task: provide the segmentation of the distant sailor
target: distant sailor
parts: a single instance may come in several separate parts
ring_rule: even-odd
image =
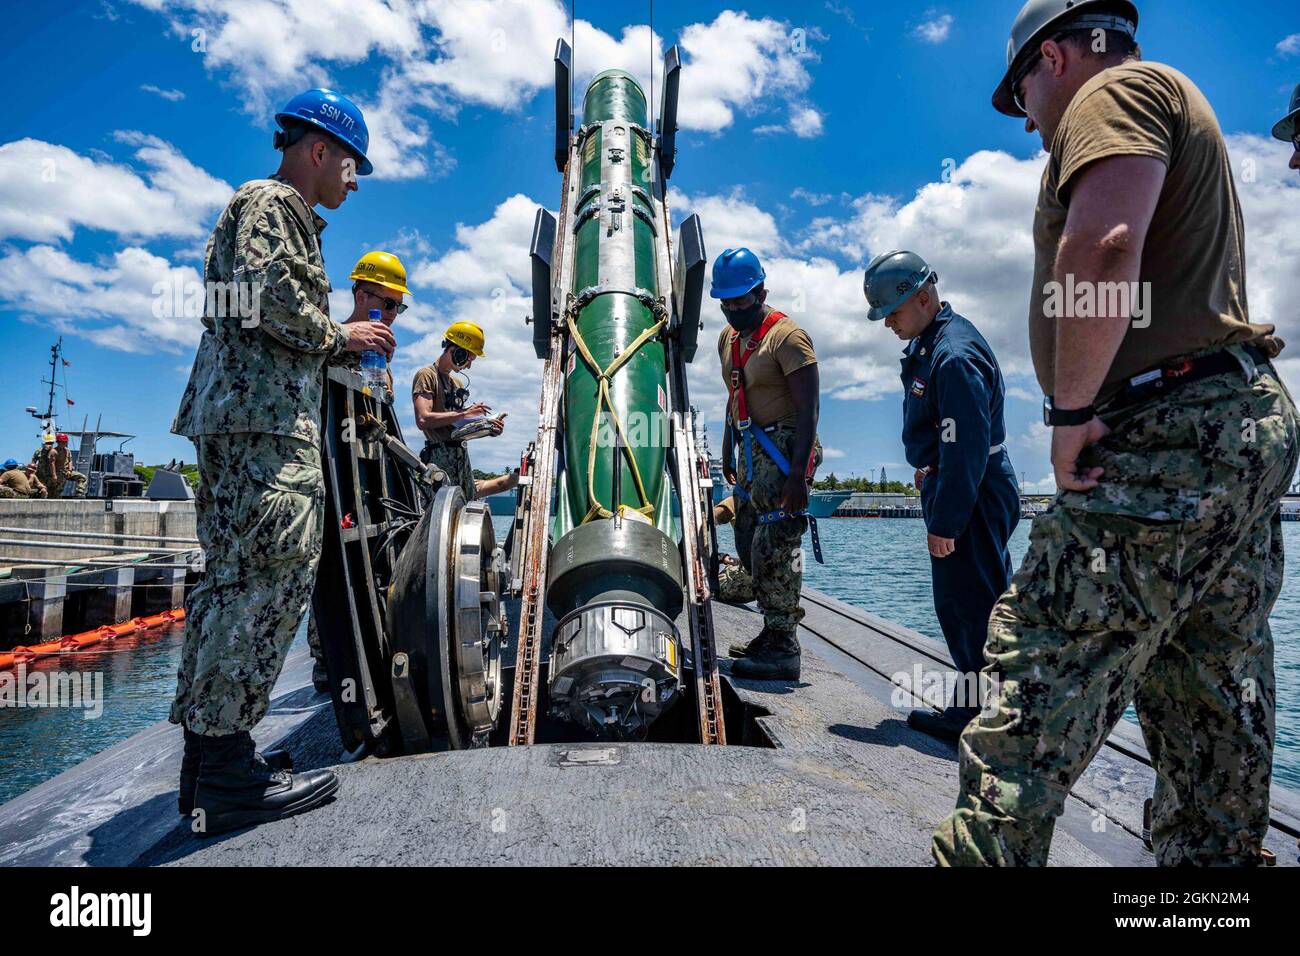
[[[1058,494],[1050,510],[1034,519],[1028,554],[991,616],[986,655],[1000,680],[995,712],[968,725],[960,740],[960,791],[955,810],[934,833],[933,854],[942,865],[1043,865],[1066,795],[1132,702],[1156,773],[1151,839],[1159,865],[1256,865],[1268,827],[1276,697],[1269,616],[1284,575],[1279,505],[1300,457],[1295,409],[1271,362],[1282,348],[1271,327],[1248,322],[1245,242],[1231,159],[1211,106],[1187,76],[1163,64],[1142,62],[1135,40],[1138,12],[1127,0],[1029,0],[1012,27],[1008,69],[993,98],[995,109],[1027,120],[1049,150],[1034,225],[1036,259],[1029,317],[1029,348],[1043,392]]]
[[[985,665],[984,650],[990,611],[1011,580],[1011,559],[1006,545],[1019,520],[1019,488],[1005,445],[1004,382],[995,355],[975,326],[939,299],[937,274],[915,253],[899,251],[879,255],[866,269],[864,284],[870,320],[880,321],[908,345],[901,361],[904,394],[903,441],[908,462],[914,467],[927,533],[936,613],[957,672],[955,698],[940,715],[928,709],[913,710],[907,721],[911,727],[953,741],[980,710],[979,674]]]
[[[75,482],[72,496],[83,497],[87,490],[87,477],[73,467],[73,457],[68,448],[69,436],[61,432],[56,435],[47,434],[42,447],[35,452],[32,459],[36,476],[46,488],[50,498],[63,498],[66,482],[70,480]]]
[[[420,458],[427,464],[435,464],[447,474],[451,483],[461,487],[467,501],[514,489],[518,483],[518,471],[489,479],[475,481],[465,440],[455,437],[457,429],[481,418],[485,433],[493,437],[502,434],[504,426],[502,418],[488,418],[492,408],[480,402],[466,406],[468,390],[456,374],[469,368],[476,359],[484,357],[485,340],[482,328],[472,322],[458,321],[446,330],[442,343],[443,351],[436,362],[419,370],[413,378],[412,395],[416,423],[426,439]]]
[[[1293,170],[1300,171],[1300,85],[1297,85],[1291,97],[1287,114],[1272,128],[1272,135],[1277,139],[1291,144],[1294,151],[1288,166]]]
[[[23,466],[14,458],[9,458],[3,464],[0,474],[0,498],[20,499],[33,498],[46,498],[48,493],[45,486],[36,475],[35,466],[30,464]]]
[[[726,249],[713,264],[711,296],[719,302],[728,326],[721,330],[718,344],[723,380],[729,392],[723,452],[724,473],[736,490],[735,538],[739,559],[752,578],[757,602],[764,615],[764,627],[754,639],[730,650],[738,659],[730,672],[737,677],[772,680],[798,680],[802,658],[796,630],[805,613],[800,605],[802,581],[802,535],[809,525],[806,516],[810,483],[815,465],[821,462],[816,436],[819,408],[819,380],[816,355],[809,335],[788,316],[766,305],[765,273],[757,256],[746,248]]]
[[[319,238],[325,223],[311,207],[338,208],[372,167],[366,156],[368,134],[360,109],[340,94],[318,88],[295,96],[276,118],[275,146],[284,153],[277,175],[242,184],[219,218],[205,252],[206,288],[236,290],[239,295],[209,295],[198,352],[172,431],[195,440],[201,481],[195,500],[198,537],[205,552],[206,570],[187,601],[187,627],[170,721],[184,726],[186,748],[181,770],[179,804],[182,813],[194,812],[194,832],[211,833],[274,819],[318,806],[338,788],[337,778],[326,769],[290,774],[287,757],[256,754],[250,732],[267,712],[272,691],[313,590],[322,545],[324,488],[320,452],[320,410],[325,363],[347,351],[394,351],[393,333],[382,323],[337,324],[328,317],[328,283]]]

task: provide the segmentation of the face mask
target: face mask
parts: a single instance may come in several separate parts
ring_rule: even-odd
[[[724,316],[729,325],[737,331],[742,332],[748,331],[758,325],[762,317],[763,311],[763,302],[757,302],[751,306],[740,310],[724,310]]]

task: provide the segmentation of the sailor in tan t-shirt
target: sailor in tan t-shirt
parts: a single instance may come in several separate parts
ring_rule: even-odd
[[[735,538],[738,556],[753,580],[756,598],[764,617],[764,627],[755,639],[730,651],[739,658],[731,674],[747,678],[796,680],[800,673],[800,648],[795,631],[804,614],[800,604],[802,578],[800,545],[808,523],[805,516],[812,465],[821,461],[816,439],[819,396],[817,361],[810,337],[792,319],[766,306],[765,274],[756,256],[748,249],[726,249],[714,263],[711,296],[718,299],[727,324],[720,333],[718,345],[722,375],[730,394],[723,451],[724,475],[736,488]],[[786,469],[771,455],[772,448],[785,460]]]
[[[467,500],[487,496],[515,488],[518,483],[518,471],[491,479],[475,480],[465,442],[453,437],[457,427],[474,418],[487,416],[492,409],[482,402],[466,405],[468,391],[453,374],[470,367],[476,358],[484,357],[484,331],[473,322],[455,322],[447,329],[442,342],[443,350],[436,362],[417,371],[412,382],[412,397],[416,422],[426,440],[420,456],[424,462],[438,465],[448,476],[449,481],[461,488]],[[487,424],[492,436],[500,435],[503,429],[502,419],[488,419]]]
[[[1150,839],[1159,865],[1257,864],[1268,825],[1275,691],[1268,617],[1284,573],[1278,507],[1297,465],[1296,410],[1269,361],[1282,348],[1271,326],[1251,324],[1247,308],[1244,228],[1226,147],[1212,108],[1189,78],[1167,65],[1142,62],[1135,40],[1138,12],[1128,0],[1029,0],[1012,29],[1008,67],[993,106],[1039,132],[1049,153],[1034,222],[1036,265],[1029,320],[1031,355],[1042,386],[1058,495],[1052,509],[1035,518],[1025,561],[991,614],[985,656],[997,691],[960,739],[961,787],[955,811],[936,831],[932,849],[939,863],[957,865],[1044,865],[1066,796],[1130,703],[1134,703],[1157,776]]]

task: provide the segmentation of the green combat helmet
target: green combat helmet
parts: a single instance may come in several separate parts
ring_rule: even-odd
[[[869,264],[865,272],[863,290],[870,307],[868,318],[872,321],[881,321],[915,295],[928,281],[937,280],[937,275],[920,256],[912,252],[899,250],[879,255]]]
[[[1292,142],[1296,136],[1298,121],[1300,117],[1300,85],[1297,86],[1290,99],[1288,114],[1273,127],[1272,134],[1276,139],[1286,142]]]
[[[1023,71],[1042,42],[1065,30],[1090,29],[1114,30],[1135,36],[1138,22],[1138,10],[1130,0],[1030,0],[1021,9],[1013,24],[1007,48],[1007,69],[992,98],[993,107],[1005,115],[1020,117],[1027,115],[1015,101],[1015,86]]]

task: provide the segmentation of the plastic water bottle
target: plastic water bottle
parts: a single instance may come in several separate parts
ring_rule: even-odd
[[[366,350],[361,353],[360,363],[361,367],[361,375],[364,383],[375,397],[385,395],[388,383],[386,358],[383,353],[375,350]],[[382,322],[380,309],[370,309],[368,315],[370,322]]]

